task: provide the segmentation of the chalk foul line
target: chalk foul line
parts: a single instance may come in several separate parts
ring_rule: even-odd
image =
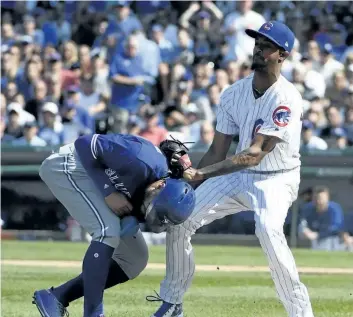
[[[1,260],[1,265],[10,266],[38,267],[55,268],[82,268],[82,262],[78,261],[62,261],[40,260]],[[196,271],[207,272],[214,272],[218,271],[223,272],[270,272],[269,268],[265,266],[225,265],[196,265]],[[298,269],[300,273],[321,274],[353,274],[353,268],[334,268],[312,267],[299,267]],[[154,270],[165,270],[165,264],[161,263],[150,263],[147,265],[147,269]]]

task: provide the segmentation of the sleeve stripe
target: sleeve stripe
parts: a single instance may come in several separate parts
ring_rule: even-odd
[[[92,156],[95,158],[93,159],[97,159],[97,144],[96,146],[97,139],[99,135],[98,134],[94,134],[91,141],[91,150]]]

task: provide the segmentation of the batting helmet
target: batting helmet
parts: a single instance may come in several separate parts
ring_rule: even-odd
[[[187,153],[188,153],[189,149],[184,145],[187,143],[182,143],[181,141],[177,140],[172,137],[172,140],[165,140],[161,142],[159,147],[167,159],[168,166],[170,170],[170,177],[173,178],[178,179],[183,177],[183,173],[187,168],[191,166],[191,162],[189,157]],[[186,142],[189,143],[191,142]]]
[[[195,201],[196,201],[194,189],[187,183],[181,180],[173,179],[167,179],[165,186],[152,201],[147,208],[145,218],[146,222],[153,232],[161,232],[166,230],[171,225],[177,225],[183,223],[191,214],[195,206]]]

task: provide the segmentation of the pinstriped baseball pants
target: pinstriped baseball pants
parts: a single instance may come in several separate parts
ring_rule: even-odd
[[[191,237],[199,227],[231,214],[246,210],[251,210],[255,211],[256,235],[267,258],[272,276],[279,297],[290,317],[314,317],[307,289],[300,280],[294,259],[290,249],[287,244],[283,231],[284,222],[289,208],[297,196],[300,179],[299,169],[291,171],[277,174],[253,174],[246,171],[213,178],[206,181],[196,190],[196,206],[190,218],[181,225],[170,228],[167,234],[167,263],[166,276],[161,284],[160,295],[164,301],[172,303],[181,303],[184,295],[191,284],[195,269],[194,257],[191,242]]]

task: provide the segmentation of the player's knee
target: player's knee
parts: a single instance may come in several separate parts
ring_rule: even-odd
[[[110,246],[115,249],[117,247],[118,247],[120,241],[120,237],[119,235],[113,236],[105,236],[103,237],[99,234],[95,235],[93,235],[92,240],[93,241],[98,241],[103,243],[109,246]]]
[[[139,253],[136,258],[136,260],[135,262],[130,270],[129,277],[131,279],[133,279],[140,275],[140,273],[146,268],[149,258],[149,254],[147,246],[146,249],[141,249]]]
[[[255,220],[255,234],[258,238],[260,240],[265,240],[272,239],[272,237],[279,236],[283,235],[283,228],[279,228],[273,223],[265,220],[265,219],[258,218],[256,219]]]

